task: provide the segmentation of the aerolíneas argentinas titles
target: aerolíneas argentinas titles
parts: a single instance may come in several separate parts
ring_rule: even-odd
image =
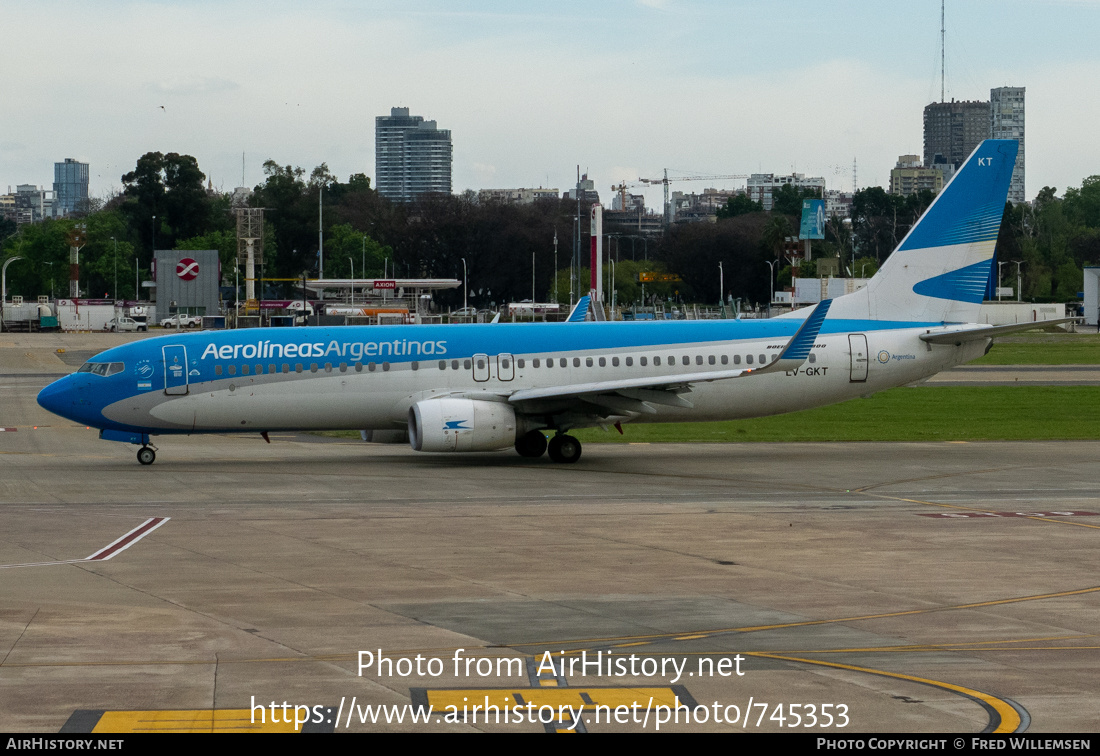
[[[864,289],[774,319],[671,322],[580,322],[587,298],[567,323],[276,328],[174,334],[111,348],[41,391],[37,400],[47,410],[100,430],[100,438],[139,444],[138,460],[147,465],[154,460],[153,435],[339,429],[367,430],[376,438],[406,434],[414,450],[430,452],[480,452],[514,447],[521,455],[575,463],[582,451],[570,429],[638,422],[711,421],[771,415],[829,404],[916,381],[985,354],[996,335],[1033,326],[993,327],[977,323],[1018,147],[1016,140],[987,140],[978,147]]]

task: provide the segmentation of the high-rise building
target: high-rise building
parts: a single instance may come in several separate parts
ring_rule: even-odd
[[[391,108],[390,116],[376,116],[376,186],[380,194],[394,201],[408,201],[423,193],[451,193],[453,152],[450,131],[438,129],[435,121],[426,121],[422,116],[409,116],[409,108]]]
[[[925,167],[921,164],[920,157],[916,155],[903,155],[898,157],[898,162],[890,174],[890,193],[903,196],[907,196],[926,189],[938,194],[944,184],[944,179],[942,171],[934,167]]]
[[[1019,143],[1019,149],[1009,189],[1008,200],[1014,203],[1021,203],[1025,201],[1025,181],[1024,118],[1025,110],[1024,105],[1025,87],[1001,87],[990,90],[990,137],[994,139],[1016,139]]]
[[[981,141],[990,136],[990,103],[980,101],[952,101],[948,102],[932,103],[924,108],[924,146],[923,163],[925,167],[932,167],[936,155],[940,155],[957,169],[965,161]]]
[[[89,164],[79,162],[71,158],[67,158],[62,162],[54,163],[54,171],[55,175],[53,189],[56,200],[55,212],[59,215],[70,215],[83,207],[88,198],[89,176]]]
[[[816,189],[823,193],[825,189],[825,180],[821,177],[806,177],[805,174],[794,173],[786,176],[771,174],[751,174],[747,181],[746,194],[753,201],[758,202],[762,205],[764,210],[770,212],[773,205],[773,192],[777,190],[784,185],[790,185],[798,189]]]

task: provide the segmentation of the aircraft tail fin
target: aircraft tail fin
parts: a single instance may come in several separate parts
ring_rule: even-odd
[[[591,299],[590,295],[585,295],[578,300],[565,322],[569,323],[584,322],[588,314]]]
[[[995,247],[1018,149],[1017,140],[985,140],[978,146],[905,237],[864,289],[835,299],[832,317],[929,322],[975,322],[990,274]]]

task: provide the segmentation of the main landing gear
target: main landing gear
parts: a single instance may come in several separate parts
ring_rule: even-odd
[[[572,463],[578,461],[581,455],[581,444],[576,438],[563,434],[556,435],[548,441],[542,431],[535,430],[528,433],[518,438],[515,444],[515,449],[521,456],[529,458],[538,458],[548,451],[551,460],[560,463]]]
[[[564,434],[560,434],[553,437],[548,444],[548,452],[552,461],[560,463],[575,463],[580,459],[582,450],[581,443],[574,437]]]
[[[148,446],[142,446],[142,448],[137,451],[137,459],[141,465],[151,465],[156,459],[155,448]]]

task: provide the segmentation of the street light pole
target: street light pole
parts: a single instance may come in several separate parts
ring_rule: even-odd
[[[765,261],[769,266],[770,272],[769,276],[770,290],[770,297],[768,305],[769,313],[771,305],[774,300],[774,269],[775,261]]]
[[[997,295],[997,301],[1001,301],[1001,291],[1000,293],[1002,278],[1001,267],[1006,261],[998,261]]]
[[[720,291],[719,302],[720,306],[724,303],[724,275],[722,263],[720,260],[718,264],[720,276]]]
[[[354,304],[354,267],[353,258],[349,255],[349,263],[351,267],[351,277],[350,294],[350,298],[351,304]]]
[[[111,238],[114,243],[114,298],[116,302],[118,301],[117,290],[117,241],[116,237],[112,236]]]
[[[55,302],[55,297],[54,293],[55,289],[54,287],[53,270],[53,262],[49,261],[43,261],[45,264],[50,265],[51,269],[50,273],[51,283],[51,300]]]
[[[464,285],[464,298],[463,313],[464,317],[468,315],[467,311],[468,279],[466,258],[461,258],[463,263],[464,273],[463,281]]]
[[[1021,266],[1027,261],[1013,261],[1017,266],[1017,300],[1018,302],[1022,301],[1022,283]]]

